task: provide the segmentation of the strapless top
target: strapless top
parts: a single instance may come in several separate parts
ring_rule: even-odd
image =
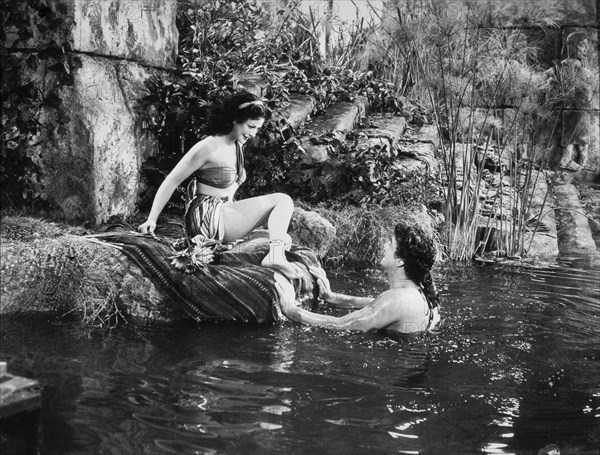
[[[197,182],[213,187],[221,189],[227,188],[236,182],[241,185],[246,180],[246,173],[244,167],[244,158],[240,144],[236,141],[236,169],[216,163],[208,163],[200,169],[196,171],[194,175]]]

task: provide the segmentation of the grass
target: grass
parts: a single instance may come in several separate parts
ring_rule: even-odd
[[[424,228],[439,242],[437,235],[437,226],[432,223],[432,218],[423,205],[418,207],[365,205],[360,206],[348,205],[330,206],[318,205],[304,208],[308,210],[313,210],[331,222],[336,229],[335,239],[329,249],[325,252],[323,262],[326,267],[332,269],[339,268],[343,266],[349,268],[367,268],[377,266],[381,258],[383,245],[393,234],[394,226],[401,220],[410,219]],[[438,249],[441,260],[443,250],[440,245]]]

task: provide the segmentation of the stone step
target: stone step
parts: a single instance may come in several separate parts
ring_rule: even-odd
[[[38,381],[33,380],[13,375],[7,372],[6,362],[0,362],[0,419],[11,417],[22,413],[36,410],[40,408],[42,403],[42,390]]]
[[[389,114],[374,114],[369,116],[364,127],[357,129],[357,133],[362,136],[357,142],[358,147],[362,146],[371,147],[377,145],[381,146],[386,145],[397,146],[400,139],[406,131],[407,123],[405,118],[401,116],[397,116]]]
[[[582,184],[578,187],[580,194],[580,199],[586,210],[590,226],[590,228],[598,249],[600,250],[600,186],[595,186]]]
[[[545,173],[537,170],[531,170],[531,183],[529,190],[525,196],[529,202],[529,213],[527,226],[531,229],[524,233],[524,245],[528,257],[532,257],[547,261],[554,261],[559,254],[554,199],[548,194],[550,190]]]
[[[302,123],[309,119],[312,114],[315,104],[314,98],[308,95],[291,93],[289,97],[289,106],[280,111],[274,113],[275,120],[282,129],[289,125],[295,129]],[[246,73],[238,76],[238,87],[243,88],[261,98],[268,83],[260,74],[252,73]]]
[[[353,101],[342,101],[335,103],[329,107],[324,115],[313,118],[305,124],[306,133],[301,139],[301,144],[306,153],[303,164],[308,165],[315,165],[327,161],[329,157],[328,151],[329,145],[326,143],[321,143],[319,138],[328,135],[332,135],[341,141],[345,140],[347,134],[354,129],[359,120],[365,117],[367,104],[366,100],[362,97],[358,97]]]
[[[554,193],[556,201],[556,213],[559,253],[596,252],[596,245],[592,235],[589,221],[586,215],[586,210],[581,201],[579,192],[575,186],[570,184],[562,184],[554,186]]]

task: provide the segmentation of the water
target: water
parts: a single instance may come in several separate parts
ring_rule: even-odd
[[[86,336],[74,325],[45,321],[2,321],[0,360],[8,360],[11,372],[41,380],[46,390],[40,419],[39,454],[374,454],[407,453],[432,454],[535,454],[544,445],[555,442],[564,454],[600,454],[600,283],[597,264],[583,264],[575,258],[555,268],[520,269],[485,266],[447,269],[437,275],[444,299],[442,328],[435,334],[406,337],[369,333],[342,333],[288,323],[271,326],[216,325],[156,327],[125,326],[108,334]],[[378,272],[357,274],[347,272],[332,278],[332,288],[365,294],[386,288]],[[4,447],[17,452],[18,444],[5,438]]]

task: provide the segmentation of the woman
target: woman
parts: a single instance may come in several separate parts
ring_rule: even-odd
[[[139,226],[139,232],[154,235],[158,217],[177,187],[187,178],[194,174],[194,180],[189,184],[185,216],[186,234],[190,239],[200,236],[202,241],[215,240],[226,243],[242,238],[266,221],[270,243],[269,250],[261,265],[278,270],[290,279],[299,277],[299,271],[287,261],[284,251],[291,241],[287,231],[294,208],[292,199],[287,194],[277,193],[235,201],[234,196],[238,188],[246,179],[242,146],[256,134],[270,116],[270,111],[259,98],[247,91],[231,95],[212,107],[207,127],[208,136],[193,146],[183,157],[161,184],[155,196],[147,221]]]
[[[376,298],[356,297],[335,293],[331,291],[329,282],[322,268],[311,268],[311,272],[317,279],[322,299],[335,306],[360,309],[341,317],[318,314],[299,308],[294,300],[293,287],[280,275],[276,274],[276,284],[280,297],[280,303],[283,314],[293,321],[332,329],[347,330],[390,330],[406,333],[419,332],[433,329],[440,319],[439,310],[439,297],[432,280],[430,272],[435,260],[436,252],[433,239],[421,227],[402,222],[395,227],[395,234],[385,245],[381,266],[386,271],[391,287]]]

